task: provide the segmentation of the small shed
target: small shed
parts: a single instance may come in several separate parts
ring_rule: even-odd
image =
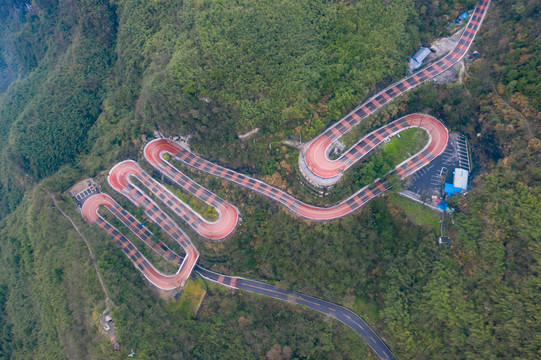
[[[408,60],[410,70],[413,70],[417,69],[421,66],[423,61],[427,58],[430,53],[430,49],[425,47],[421,47],[413,56],[412,58]]]
[[[468,18],[469,16],[468,12],[464,12],[458,16],[455,21],[457,23],[459,23],[464,20]]]
[[[437,205],[438,208],[442,210],[445,210],[448,206],[448,202],[442,199],[442,201],[441,199]]]
[[[468,179],[469,173],[467,170],[459,168],[455,168],[453,186],[457,188],[464,190],[462,191],[467,190],[468,186]]]
[[[451,245],[451,241],[449,237],[445,236],[440,236],[438,242],[440,245],[443,244]]]

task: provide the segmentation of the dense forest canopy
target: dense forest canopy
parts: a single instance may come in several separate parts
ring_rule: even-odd
[[[208,284],[208,294],[195,318],[160,300],[111,241],[97,229],[85,225],[74,205],[61,196],[63,191],[85,176],[103,176],[116,161],[139,157],[141,147],[156,129],[167,135],[192,135],[192,145],[202,155],[276,184],[313,202],[323,201],[302,192],[294,167],[299,151],[279,144],[291,136],[310,139],[376,90],[405,75],[408,57],[419,47],[448,32],[448,25],[460,12],[474,8],[475,0],[427,1],[423,0],[293,1],[218,0],[148,1],[0,0],[0,273],[0,359],[124,358],[131,347],[139,358],[189,358],[212,359],[293,358],[368,359],[374,356],[356,333],[335,321],[304,309],[241,292],[231,292]],[[260,279],[348,306],[363,316],[386,341],[398,359],[531,359],[539,357],[540,312],[539,275],[541,224],[540,148],[541,92],[541,12],[536,0],[494,0],[474,46],[481,56],[467,69],[462,83],[427,84],[397,100],[367,121],[367,129],[413,111],[427,112],[468,137],[474,155],[473,186],[467,197],[451,198],[456,214],[450,230],[453,246],[436,246],[438,230],[434,215],[392,194],[375,200],[356,214],[329,224],[301,221],[268,200],[188,169],[188,174],[240,208],[244,220],[235,235],[223,244],[209,244],[188,231],[201,253],[200,264],[224,273]],[[93,321],[104,308],[101,290],[84,244],[69,222],[52,207],[49,193],[53,194],[90,241],[111,296],[122,350],[116,353]],[[241,142],[236,135],[260,127],[260,131],[249,141]],[[362,172],[343,188],[344,194],[356,187]]]

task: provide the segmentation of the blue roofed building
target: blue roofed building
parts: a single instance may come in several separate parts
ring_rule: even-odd
[[[459,23],[464,20],[468,18],[469,16],[468,12],[464,12],[458,16],[455,21],[455,23]]]
[[[448,202],[442,199],[437,205],[437,208],[441,210],[445,210],[448,206],[449,205]]]
[[[444,188],[444,192],[449,196],[451,196],[455,193],[461,193],[468,189],[468,179],[469,173],[467,170],[460,168],[455,168],[454,173],[453,184],[445,183]]]
[[[447,196],[451,196],[455,193],[461,193],[461,188],[456,187],[449,183],[445,183],[444,188],[444,192],[447,193]]]

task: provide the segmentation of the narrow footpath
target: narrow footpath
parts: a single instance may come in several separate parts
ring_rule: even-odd
[[[71,218],[60,208],[56,199],[54,195],[47,191],[48,194],[51,198],[53,202],[54,206],[62,215],[68,219],[78,234],[83,240],[88,250],[91,260],[92,264],[94,268],[102,289],[104,293],[105,297],[106,312],[110,312],[110,303],[111,301],[107,290],[101,275],[91,247],[88,241]]]

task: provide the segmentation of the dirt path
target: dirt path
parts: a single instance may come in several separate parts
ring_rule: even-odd
[[[242,134],[238,135],[238,136],[240,140],[244,140],[250,137],[255,134],[259,131],[259,128],[256,127],[256,128],[244,134]]]
[[[83,240],[88,250],[99,281],[105,296],[106,313],[110,311],[109,304],[111,300],[108,293],[102,278],[90,245],[85,236],[81,232],[77,226],[71,218],[59,207],[56,199],[54,195],[47,191],[51,198],[53,202],[56,209],[65,217],[69,220],[76,231]]]

